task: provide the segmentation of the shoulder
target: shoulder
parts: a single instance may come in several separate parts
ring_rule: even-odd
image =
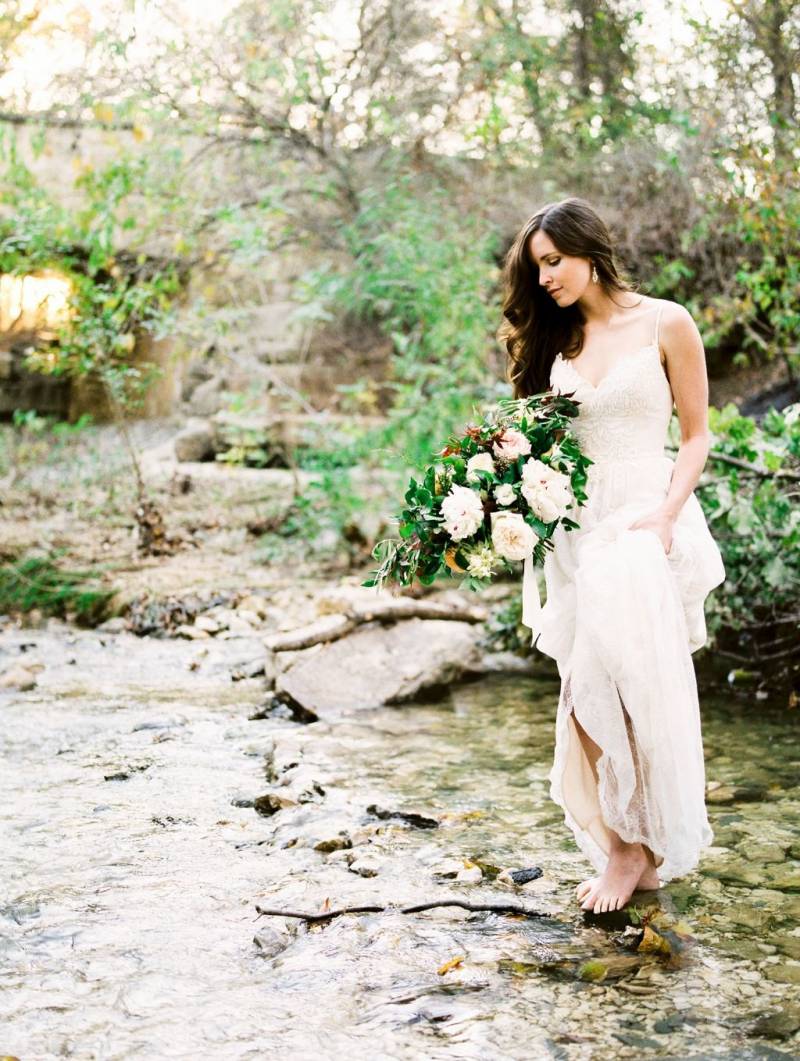
[[[682,304],[666,299],[653,299],[659,310],[659,328],[658,332],[660,349],[667,359],[675,359],[683,352],[690,350],[703,352],[703,346],[699,331],[692,315]]]

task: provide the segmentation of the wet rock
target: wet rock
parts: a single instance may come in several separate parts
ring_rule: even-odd
[[[760,932],[767,930],[773,921],[773,914],[767,909],[762,908],[750,903],[735,903],[726,909],[725,918],[733,924],[751,929]]]
[[[410,619],[385,628],[368,622],[347,637],[299,651],[295,662],[276,678],[276,690],[288,694],[299,703],[321,715],[399,703],[426,693],[448,690],[454,681],[479,671],[481,653],[478,643],[481,629],[475,624],[444,620]]]
[[[800,936],[784,936],[779,939],[778,948],[785,956],[796,960],[800,960]]]
[[[463,860],[459,859],[449,859],[439,864],[434,868],[433,873],[434,879],[443,880],[450,880],[455,879],[457,875],[463,867]]]
[[[746,862],[736,860],[712,859],[703,860],[701,867],[703,873],[726,883],[755,887],[765,883],[765,876],[763,871]]]
[[[269,817],[288,806],[293,805],[293,801],[273,793],[267,793],[254,799],[252,805],[257,814],[267,817]]]
[[[777,1039],[787,1039],[800,1028],[800,1004],[795,1003],[786,1005],[774,1013],[765,1014],[758,1018],[752,1027],[751,1034]]]
[[[767,786],[759,785],[720,785],[716,787],[709,783],[706,794],[706,802],[712,804],[727,804],[737,802],[754,802],[761,801],[767,798]]]
[[[771,964],[765,967],[763,974],[766,979],[777,982],[796,985],[800,984],[800,962],[790,962]]]
[[[458,882],[474,884],[482,882],[483,877],[483,873],[479,865],[470,863],[461,867],[455,878]]]
[[[334,837],[319,841],[313,845],[314,850],[324,853],[337,851],[347,849],[353,847],[351,837],[346,833],[342,833]]]
[[[374,804],[367,806],[367,813],[381,820],[388,820],[401,821],[416,828],[427,829],[437,828],[439,824],[438,820],[415,812],[385,809]]]
[[[37,683],[36,671],[42,669],[42,665],[33,666],[19,664],[13,665],[0,676],[0,688],[13,689],[21,691],[29,691],[35,688]]]
[[[793,867],[788,866],[778,868],[769,867],[764,876],[764,882],[770,887],[781,891],[792,892],[800,892],[800,867]]]
[[[248,720],[255,721],[270,718],[285,718],[305,725],[319,721],[319,716],[313,711],[302,705],[286,694],[282,693],[271,696],[264,705],[248,716]]]
[[[540,867],[532,867],[528,868],[508,871],[508,875],[512,882],[517,885],[523,885],[539,878],[544,874]]]
[[[241,808],[254,808],[254,799],[249,797],[234,797],[230,802],[232,807]]]
[[[105,781],[124,781],[129,779],[136,773],[143,772],[149,769],[151,764],[142,764],[140,765],[132,765],[118,771],[103,775]]]
[[[176,437],[173,444],[176,458],[179,462],[196,462],[210,460],[214,455],[214,444],[211,426],[207,421],[199,420],[190,422]]]
[[[365,858],[360,858],[348,864],[350,871],[364,878],[373,878],[378,876],[380,869],[379,865],[376,861]]]
[[[267,959],[273,958],[284,952],[293,941],[294,937],[292,933],[267,926],[256,933],[253,939],[254,944],[260,957]]]
[[[738,849],[745,858],[752,862],[765,863],[781,863],[785,861],[786,855],[785,849],[777,843],[766,843],[752,840],[742,842],[737,845]]]

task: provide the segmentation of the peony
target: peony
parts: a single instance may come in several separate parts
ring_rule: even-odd
[[[480,527],[484,519],[483,505],[480,497],[475,491],[463,486],[453,485],[450,491],[441,503],[441,512],[445,529],[452,539],[459,540],[473,535]]]
[[[516,500],[516,495],[512,484],[506,483],[502,483],[495,487],[494,492],[494,496],[498,504],[503,505],[512,505]]]
[[[468,482],[479,482],[481,478],[475,473],[479,470],[495,473],[495,465],[491,455],[488,451],[483,451],[473,456],[467,461],[466,472],[466,478]]]
[[[531,552],[537,540],[537,536],[533,530],[518,513],[503,512],[493,512],[492,517],[492,543],[498,555],[508,560],[524,560]]]
[[[470,575],[479,578],[491,578],[493,567],[498,557],[490,545],[483,545],[477,547],[469,554],[467,570]]]
[[[520,456],[529,454],[531,450],[531,445],[525,434],[515,428],[506,428],[501,435],[493,444],[493,451],[497,457],[510,462]]]
[[[533,512],[544,522],[550,522],[563,517],[572,498],[569,477],[537,459],[529,459],[523,467],[521,493]]]

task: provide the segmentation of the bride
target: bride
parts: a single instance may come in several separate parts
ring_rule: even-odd
[[[539,209],[521,228],[505,258],[502,338],[509,354],[508,375],[517,398],[551,389],[581,403],[572,431],[590,459],[585,505],[570,514],[581,526],[568,532],[559,524],[544,566],[546,602],[531,621],[536,648],[556,660],[561,681],[550,791],[580,849],[598,873],[578,885],[576,895],[582,909],[600,913],[623,907],[636,890],[651,889],[693,870],[713,837],[706,813],[704,764],[697,687],[691,654],[706,643],[704,598],[726,578],[722,558],[694,492],[709,453],[707,376],[703,343],[689,311],[672,301],[642,296],[620,275],[607,226],[587,201],[572,196]],[[674,405],[680,425],[680,447],[674,460],[664,452]]]

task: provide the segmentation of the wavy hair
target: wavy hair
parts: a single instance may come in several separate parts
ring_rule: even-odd
[[[549,390],[550,369],[558,351],[565,357],[576,357],[583,347],[585,317],[577,302],[561,310],[540,284],[539,269],[530,256],[529,241],[535,231],[544,231],[561,254],[589,259],[597,270],[598,282],[613,301],[613,292],[636,291],[638,285],[630,282],[616,262],[610,234],[603,220],[586,200],[579,197],[569,197],[542,207],[528,219],[519,231],[504,258],[502,275],[504,319],[497,334],[498,340],[504,343],[508,352],[507,379],[512,383],[516,399]]]

